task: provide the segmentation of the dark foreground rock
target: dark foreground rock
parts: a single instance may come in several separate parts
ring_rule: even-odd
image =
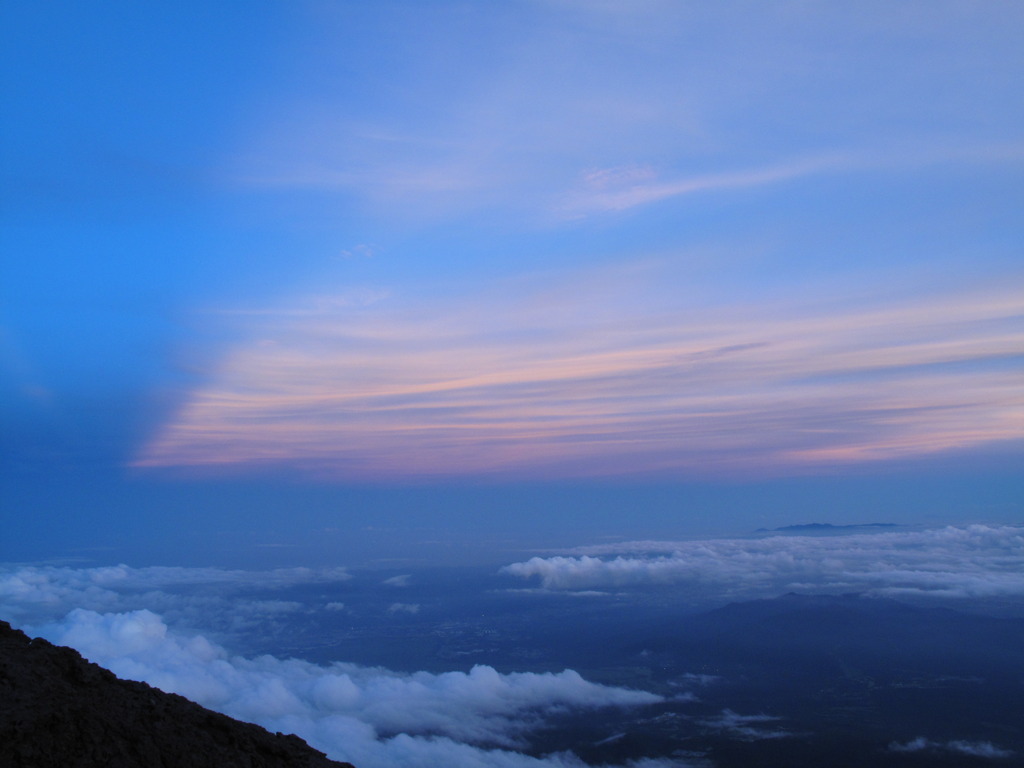
[[[22,768],[244,768],[352,768],[351,764],[332,761],[297,736],[271,733],[262,728],[208,710],[180,696],[163,692],[144,683],[121,680],[109,671],[83,659],[75,650],[53,645],[42,639],[33,639],[0,620],[0,767]]]

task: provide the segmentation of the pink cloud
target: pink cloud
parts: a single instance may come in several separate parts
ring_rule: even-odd
[[[808,467],[914,457],[1024,438],[1024,407],[1019,356],[1024,346],[1024,294],[1011,290],[926,296],[892,303],[645,309],[641,288],[586,290],[579,282],[484,297],[463,296],[417,305],[389,298],[359,306],[313,299],[282,310],[249,316],[251,340],[236,347],[144,448],[133,463],[141,467],[287,464],[335,477],[418,477],[485,474],[563,475],[700,473],[738,470],[805,471]]]

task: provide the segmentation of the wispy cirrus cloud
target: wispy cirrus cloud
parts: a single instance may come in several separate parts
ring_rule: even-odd
[[[924,141],[911,146],[840,151],[809,155],[732,170],[684,175],[661,172],[648,165],[630,165],[591,169],[583,173],[575,189],[565,195],[559,211],[570,218],[624,211],[669,199],[691,195],[766,187],[824,174],[896,173],[922,170],[939,165],[980,166],[996,167],[1007,164],[1019,165],[1024,159],[1024,144],[1013,142],[967,145],[952,145],[944,142]]]
[[[569,195],[561,210],[567,216],[582,216],[599,213],[621,211],[671,198],[701,193],[752,188],[775,184],[822,172],[843,170],[850,167],[851,160],[837,155],[811,158],[750,169],[673,178],[660,178],[651,168],[633,166],[592,170],[584,173],[581,188]]]
[[[651,284],[658,276],[576,274],[543,283],[522,280],[488,293],[455,293],[421,301],[375,293],[373,302],[332,301],[322,294],[284,307],[228,317],[245,325],[250,340],[237,344],[133,460],[136,467],[287,465],[330,477],[367,478],[473,475],[561,476],[810,471],[817,467],[926,456],[1024,439],[1024,393],[1019,385],[1024,359],[1024,293],[1012,287],[891,297],[887,302],[834,294],[815,300],[692,305]]]
[[[918,165],[930,158],[977,160],[992,146],[1020,141],[1005,95],[1018,70],[1016,56],[992,59],[1017,43],[1006,34],[1020,18],[1012,9],[911,6],[896,10],[879,3],[869,15],[841,7],[792,10],[687,6],[661,2],[616,4],[558,2],[529,4],[506,16],[487,8],[446,7],[392,9],[388,28],[398,41],[385,57],[359,61],[363,88],[349,96],[338,83],[354,64],[349,47],[310,44],[296,54],[315,61],[301,87],[279,95],[275,109],[258,112],[228,174],[235,183],[267,189],[305,189],[350,196],[391,223],[411,217],[463,217],[489,207],[517,219],[600,215],[699,192],[760,187],[826,171]],[[948,79],[975,83],[974,95],[989,94],[989,124],[1013,126],[1005,131],[980,131],[964,91],[941,88]],[[887,63],[887,87],[879,88],[870,68],[836,66],[838,61],[857,61],[869,49]],[[345,34],[351,26],[347,11],[320,9],[317,33]],[[907,37],[924,35],[930,46],[907,46]],[[987,45],[963,44],[964,34]]]
[[[132,460],[136,467],[294,466],[320,476],[352,479],[454,476],[701,475],[726,472],[798,472],[975,449],[1024,439],[1024,403],[1020,390],[1024,305],[1014,268],[1000,268],[1014,240],[1000,218],[1008,167],[1019,168],[1024,149],[1009,113],[983,131],[970,114],[1002,115],[1018,61],[1009,8],[879,8],[868,16],[846,9],[756,10],[662,3],[607,4],[556,2],[529,4],[503,22],[481,8],[404,8],[386,24],[405,43],[370,61],[357,98],[346,98],[351,50],[333,45],[311,45],[311,77],[250,125],[224,177],[284,197],[302,189],[330,213],[356,209],[371,229],[359,237],[382,243],[411,220],[460,221],[456,237],[430,225],[403,254],[390,250],[394,270],[420,276],[424,262],[455,275],[467,264],[511,264],[521,253],[492,254],[495,239],[525,238],[524,264],[589,262],[597,231],[623,256],[738,237],[783,241],[771,264],[751,275],[732,252],[707,268],[732,298],[713,307],[682,279],[675,304],[620,284],[594,286],[584,271],[542,291],[519,284],[419,298],[383,291],[321,293],[233,317],[249,323],[245,335]],[[896,262],[918,272],[1001,274],[1002,287],[867,299],[798,282],[864,261],[881,296]],[[683,209],[697,196],[763,191],[758,208],[702,216]],[[886,88],[870,72],[839,63],[860,60],[866,49],[886,54]],[[350,30],[348,11],[323,7],[316,32]],[[617,216],[674,200],[682,218]],[[970,108],[941,85],[952,77],[985,98]],[[891,214],[888,205],[907,206],[907,216]],[[932,42],[907,46],[908,35]]]

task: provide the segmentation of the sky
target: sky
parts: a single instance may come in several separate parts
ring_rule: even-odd
[[[1,560],[78,558],[101,563],[295,566],[354,558],[467,558],[546,545],[728,534],[799,523],[1020,524],[1024,519],[1024,173],[1024,10],[1014,2],[739,2],[516,0],[504,3],[331,1],[139,4],[114,0],[97,5],[5,3],[2,13],[2,274],[0,284]]]

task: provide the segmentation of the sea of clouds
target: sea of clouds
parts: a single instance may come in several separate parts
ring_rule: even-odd
[[[178,693],[207,707],[275,731],[295,733],[335,759],[351,761],[360,768],[458,766],[469,768],[579,768],[584,764],[569,752],[533,758],[515,750],[525,745],[524,737],[554,714],[608,707],[641,707],[663,701],[657,694],[589,683],[575,672],[501,674],[489,666],[476,666],[467,672],[404,674],[382,668],[343,663],[324,665],[266,655],[250,658],[235,655],[190,627],[205,621],[233,631],[303,609],[301,603],[237,597],[245,590],[350,580],[344,569],[320,570],[302,569],[262,572],[193,568],[133,568],[122,566],[98,568],[23,566],[0,569],[0,612],[29,633],[72,648],[123,678],[144,681],[166,691]],[[663,768],[686,763],[645,760],[631,763],[631,768]],[[172,623],[156,612],[140,605],[158,606],[176,619]]]
[[[506,574],[527,579],[537,577],[545,589],[578,591],[664,585],[693,588],[728,597],[772,596],[787,591],[850,591],[889,596],[963,598],[992,597],[1024,597],[1024,527],[975,525],[927,530],[820,536],[771,536],[763,538],[686,541],[638,541],[579,547],[564,555],[537,557],[502,568]]]
[[[268,655],[248,657],[227,650],[233,639],[275,623],[284,628],[300,614],[315,609],[337,616],[345,606],[332,600],[318,606],[285,599],[302,585],[323,585],[325,594],[357,577],[342,568],[246,571],[209,568],[0,565],[0,616],[30,633],[73,648],[124,678],[141,680],[229,715],[278,731],[295,733],[334,758],[351,761],[360,768],[449,765],[470,768],[580,768],[583,764],[569,752],[534,759],[518,751],[557,714],[612,707],[640,709],[664,701],[657,694],[590,683],[575,672],[502,674],[487,666],[447,673],[403,672],[339,662],[326,665]],[[581,547],[558,556],[536,557],[501,569],[510,577],[540,578],[543,590],[582,593],[602,589],[664,588],[702,590],[719,598],[769,596],[785,591],[855,591],[900,596],[1024,598],[1024,527],[976,525],[929,530],[820,536],[771,535],[761,538],[665,542],[644,541]],[[746,740],[788,737],[767,714],[743,715],[728,710],[702,725]],[[895,751],[925,750],[997,755],[999,748],[986,743],[914,741],[890,746]],[[706,765],[700,757],[632,762],[631,768]],[[411,604],[386,602],[392,612],[411,612]]]

